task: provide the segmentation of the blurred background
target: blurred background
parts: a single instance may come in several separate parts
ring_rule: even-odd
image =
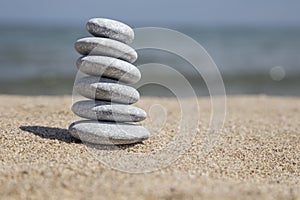
[[[149,26],[156,26],[174,29],[186,34],[201,44],[211,56],[217,65],[223,77],[227,94],[245,94],[300,95],[300,1],[292,0],[283,1],[279,0],[250,1],[242,0],[172,1],[141,1],[137,0],[125,1],[102,1],[98,0],[74,1],[53,0],[49,1],[33,0],[19,1],[15,0],[5,1],[1,0],[0,8],[0,94],[23,94],[36,95],[45,94],[50,95],[71,94],[77,70],[75,62],[79,55],[74,51],[74,42],[79,38],[89,35],[85,28],[87,20],[94,17],[101,17],[115,19],[126,23],[134,28]],[[199,75],[192,71],[186,62],[166,52],[145,52],[139,52],[140,57],[137,63],[156,62],[166,64],[179,70],[192,84],[199,96],[208,95],[205,84]],[[168,94],[161,88],[153,87],[140,88],[141,94],[163,96]],[[167,74],[158,74],[164,78],[173,79]],[[156,76],[157,71],[146,76]]]

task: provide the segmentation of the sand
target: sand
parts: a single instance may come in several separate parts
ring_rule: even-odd
[[[70,123],[75,119],[70,110],[72,101],[70,96],[49,97],[45,96],[38,97],[26,96],[1,96],[0,97],[0,120],[1,124],[0,139],[0,199],[17,199],[21,198],[40,199],[117,199],[207,199],[300,199],[300,98],[286,97],[250,96],[232,96],[227,98],[227,114],[224,127],[219,133],[212,151],[206,155],[202,153],[205,143],[205,134],[208,128],[210,112],[210,102],[208,98],[199,98],[199,105],[201,109],[200,124],[190,149],[168,166],[152,173],[134,174],[111,169],[100,161],[93,151],[84,144],[73,138],[68,134],[67,129]],[[163,128],[159,130],[153,130],[155,136],[141,144],[124,147],[117,151],[106,152],[130,153],[135,152],[145,153],[154,152],[163,147],[172,140],[177,129],[180,112],[176,99],[148,98],[141,99],[136,105],[147,110],[154,103],[159,103],[165,106],[168,117]],[[147,121],[142,124],[147,126]]]

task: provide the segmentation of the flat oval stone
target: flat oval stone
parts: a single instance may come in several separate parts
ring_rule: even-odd
[[[99,18],[91,18],[87,23],[86,27],[89,32],[93,35],[97,37],[105,37],[120,41],[121,42],[128,44],[132,42],[134,38],[134,31],[127,25],[118,21],[113,20],[109,19]]]
[[[77,115],[84,118],[95,120],[113,121],[122,122],[137,122],[141,121],[145,119],[147,115],[145,111],[139,108],[133,106],[127,105],[117,104],[113,104],[109,102],[99,101],[86,100],[84,101],[79,101],[73,104],[72,109],[73,112]]]
[[[141,74],[138,68],[131,64],[125,61],[118,59],[110,57],[104,56],[85,56],[80,58],[79,58],[76,63],[78,69],[84,73],[94,76],[103,76],[121,81],[127,83],[135,83],[139,81],[141,77]]]
[[[78,121],[71,124],[69,128],[69,131],[71,135],[85,142],[96,144],[112,145],[113,144],[131,144],[143,141],[143,140],[148,139],[150,135],[149,131],[145,128],[141,126],[126,123],[106,122],[100,121],[102,122],[87,120],[81,120],[83,121]]]
[[[75,48],[77,52],[83,55],[96,55],[107,56],[121,59],[127,61],[131,63],[135,62],[137,59],[137,54],[135,50],[129,46],[121,42],[106,38],[87,37],[77,40],[75,44]]]
[[[118,83],[118,81],[110,79],[91,76],[87,76],[80,79],[75,82],[74,86],[76,91],[83,96],[92,99],[108,101],[121,103],[126,104],[130,104],[134,103],[138,101],[140,97],[139,93],[135,88],[125,85]]]

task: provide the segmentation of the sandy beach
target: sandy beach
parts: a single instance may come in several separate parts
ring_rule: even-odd
[[[208,155],[200,156],[204,144],[203,140],[204,134],[208,127],[210,112],[210,98],[199,98],[199,106],[201,110],[199,132],[193,141],[190,149],[167,167],[152,173],[136,174],[126,173],[111,169],[99,161],[84,144],[70,136],[67,130],[69,124],[75,120],[70,109],[72,102],[71,96],[15,96],[1,95],[0,100],[0,118],[1,122],[0,141],[0,199],[116,199],[193,199],[300,199],[300,97],[273,97],[261,95],[255,96],[228,96],[227,101],[227,113],[224,127],[220,132],[213,150]],[[143,143],[126,147],[120,151],[145,153],[157,150],[171,141],[178,125],[178,116],[180,112],[176,99],[144,97],[135,105],[148,111],[150,106],[156,102],[166,106],[168,117],[164,127],[153,137]]]

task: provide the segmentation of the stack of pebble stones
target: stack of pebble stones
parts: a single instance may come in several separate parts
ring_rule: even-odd
[[[138,122],[146,119],[146,114],[144,110],[130,105],[138,101],[140,96],[136,89],[127,85],[138,82],[141,78],[141,74],[137,67],[130,63],[137,61],[137,54],[135,50],[128,45],[134,40],[134,32],[130,27],[120,22],[108,19],[98,18],[94,18],[89,20],[86,26],[88,31],[96,37],[88,37],[77,40],[75,47],[76,51],[84,56],[78,59],[76,64],[79,70],[88,75],[76,81],[74,85],[76,92],[89,99],[73,103],[72,110],[76,115],[89,120],[83,120],[72,123],[69,128],[69,132],[75,137],[85,142],[95,144],[130,144],[140,142],[148,138],[150,134],[146,128],[127,122]]]

